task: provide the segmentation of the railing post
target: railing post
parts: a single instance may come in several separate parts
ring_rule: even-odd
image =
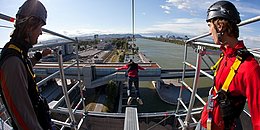
[[[64,74],[63,63],[62,53],[60,47],[57,51],[58,61],[59,62],[60,76],[62,83],[62,88],[64,95],[66,104],[69,111],[69,115],[71,120],[72,127],[74,127],[74,129],[77,129],[76,124],[75,126],[76,122],[74,115],[73,115],[71,106],[69,98],[67,91],[67,88]]]
[[[183,66],[183,70],[182,77],[181,81],[184,81],[186,66],[186,64],[184,64],[186,62],[187,58],[187,44],[189,43],[185,43],[184,52],[184,57]],[[178,100],[176,111],[177,114],[179,109],[180,104],[180,100],[182,100],[182,96],[183,86],[185,85],[182,84],[181,88],[180,86],[179,96],[177,100]]]
[[[197,54],[196,69],[193,85],[193,89],[192,94],[191,96],[189,105],[187,114],[185,119],[184,124],[183,130],[186,130],[189,126],[189,122],[191,115],[192,109],[194,105],[195,100],[195,96],[197,92],[198,83],[200,75],[201,64],[202,56],[203,55],[205,54],[205,48],[201,46],[198,46],[197,49]]]
[[[78,74],[78,79],[79,83],[80,93],[82,103],[84,111],[85,113],[86,111],[85,98],[84,99],[83,90],[83,86],[80,78],[80,74],[79,59],[79,42],[77,38],[75,38],[76,40],[75,39],[76,43],[76,58],[77,62]]]

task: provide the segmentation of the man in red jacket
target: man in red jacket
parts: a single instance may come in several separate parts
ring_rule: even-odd
[[[127,70],[128,80],[128,91],[127,89],[128,99],[127,104],[130,105],[133,99],[133,97],[131,93],[132,85],[133,81],[134,83],[134,85],[136,89],[137,97],[136,99],[139,104],[142,105],[143,103],[140,97],[139,86],[139,82],[138,71],[139,69],[142,70],[146,69],[140,66],[131,59],[130,58],[129,63],[122,67],[118,68],[115,69],[120,70]]]
[[[243,42],[238,40],[239,34],[239,30],[237,24],[239,24],[241,20],[240,19],[239,13],[236,8],[231,2],[225,1],[218,1],[209,7],[207,17],[207,22],[209,27],[209,31],[215,43],[216,44],[221,45],[221,49],[223,53],[223,55],[218,65],[216,65],[216,71],[213,90],[211,93],[214,98],[211,98],[203,109],[200,122],[197,126],[196,130],[204,130],[208,129],[217,130],[227,130],[234,129],[235,125],[234,124],[239,117],[244,107],[247,98],[248,107],[250,111],[253,128],[255,130],[260,130],[260,69],[259,64],[254,58],[246,49]]]

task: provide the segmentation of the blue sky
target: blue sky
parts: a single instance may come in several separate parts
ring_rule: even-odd
[[[44,28],[69,36],[101,34],[120,33],[132,33],[131,8],[131,0],[40,0],[45,6],[48,12],[47,24]],[[208,32],[208,28],[205,21],[207,8],[217,0],[140,0],[135,0],[135,32],[143,35],[164,34],[170,33],[181,36],[187,35],[190,36],[196,36]],[[260,0],[232,0],[240,13],[241,19],[244,20],[260,15]],[[249,47],[256,47],[260,48],[260,22],[258,22],[253,24],[244,26],[245,27],[240,28],[240,39],[244,39],[246,43]],[[18,9],[25,0],[0,0],[0,13],[2,13],[14,17]],[[9,29],[0,27],[0,47],[3,47],[5,43],[9,40],[9,35],[13,29]],[[39,39],[40,41],[51,38],[54,38],[48,34],[43,34]],[[13,27],[13,24],[2,20],[0,20],[0,25]]]

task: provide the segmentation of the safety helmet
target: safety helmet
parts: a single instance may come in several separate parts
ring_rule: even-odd
[[[44,26],[46,23],[47,15],[47,11],[43,4],[40,1],[36,0],[27,0],[19,9],[16,15],[16,18],[20,18],[18,17],[21,16],[27,18],[32,16],[38,18],[44,22]]]
[[[231,2],[227,1],[219,1],[217,2],[216,2],[209,7],[207,13],[207,17],[206,21],[209,22],[209,20],[213,19],[214,18],[223,18],[227,20],[235,23],[236,24],[240,23],[241,21],[239,14],[239,13],[236,8]]]

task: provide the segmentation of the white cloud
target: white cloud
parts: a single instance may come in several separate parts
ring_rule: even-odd
[[[259,43],[260,41],[260,35],[256,36],[242,36],[242,40],[243,39],[254,41],[258,41],[255,43]]]
[[[63,35],[70,37],[74,37],[82,35],[86,35],[103,34],[124,34],[130,31],[122,28],[118,29],[114,28],[115,29],[100,29],[84,28],[78,28],[74,30],[70,28],[69,29],[65,29],[58,31],[54,31],[56,32]],[[46,33],[43,32],[43,36],[42,34],[39,38],[39,41],[50,40],[48,39],[59,38],[50,34]]]
[[[159,6],[163,9],[168,10],[172,9],[171,8],[171,7],[164,5]]]
[[[237,9],[238,7],[239,12],[250,13],[260,15],[260,9],[253,8],[249,7],[238,6]]]
[[[189,11],[192,15],[196,14],[198,10],[205,11],[206,11],[209,6],[215,2],[217,1],[215,0],[206,0],[208,1],[202,0],[166,0],[165,3],[165,5],[161,5],[161,7],[163,7],[165,6],[171,8],[176,7],[177,9]],[[255,14],[259,15],[260,13],[260,9],[252,7],[252,5],[250,5],[250,3],[245,4],[239,0],[236,0],[236,1],[232,3],[237,7],[238,11],[242,14],[243,13],[248,13]],[[162,8],[164,9],[166,8]]]
[[[190,8],[186,3],[182,3],[184,4],[181,4],[177,6],[179,10],[180,9],[189,9]]]
[[[180,18],[178,19],[174,19],[170,21],[166,22],[167,21],[160,22],[150,27],[146,28],[135,28],[135,32],[138,33],[142,34],[147,33],[169,32],[190,35],[194,35],[203,34],[209,31],[208,30],[208,29],[205,19],[201,19],[195,18],[191,19],[187,18]],[[85,35],[102,34],[123,33],[123,34],[127,33],[131,33],[131,30],[128,28],[124,28],[120,27],[111,29],[105,28],[101,28],[81,27],[76,27],[72,26],[68,28],[61,28],[55,29],[54,28],[55,32],[68,36],[73,37],[83,34]],[[54,37],[57,38],[57,37],[44,33],[43,35],[39,37],[39,41],[44,40],[46,40]]]
[[[189,2],[188,4],[189,0],[167,0],[166,2],[170,4],[168,5],[172,5],[178,8],[179,9],[189,9],[190,7]]]
[[[164,6],[171,8],[176,8],[180,10],[184,10],[190,12],[190,14],[195,15],[199,15],[197,14],[198,10],[202,10],[206,11],[206,9],[216,0],[209,0],[205,2],[205,0],[166,0],[165,5],[161,5],[161,7],[165,7]]]
[[[170,14],[170,11],[166,11],[168,10],[164,11],[164,13],[169,14]]]
[[[196,19],[190,19],[182,18],[180,19],[176,19],[171,22],[164,22],[156,24],[149,28],[143,29],[142,30],[142,31],[137,30],[139,34],[140,33],[148,33],[165,32],[169,32],[181,34],[192,35],[204,34],[204,33],[208,32],[208,28],[206,23],[204,19],[200,19],[194,18]]]
[[[256,26],[253,26],[259,23],[254,23],[254,25],[249,25],[243,26],[239,28],[240,35],[239,39],[245,40],[244,41],[244,42],[248,48],[254,48],[258,47],[259,49],[260,38],[260,34],[258,33],[256,33],[258,29]]]
[[[179,23],[177,24],[184,23],[182,24],[189,23],[198,22],[196,21],[198,20],[186,18],[178,18],[180,19],[176,19],[175,18],[174,23]]]
[[[170,12],[171,8],[172,7],[165,5],[160,5],[161,8],[165,10],[164,13],[168,14],[172,13]]]
[[[258,36],[242,36],[239,38],[243,39],[248,49],[249,48],[259,48],[259,44],[257,43],[260,43],[260,35]]]

